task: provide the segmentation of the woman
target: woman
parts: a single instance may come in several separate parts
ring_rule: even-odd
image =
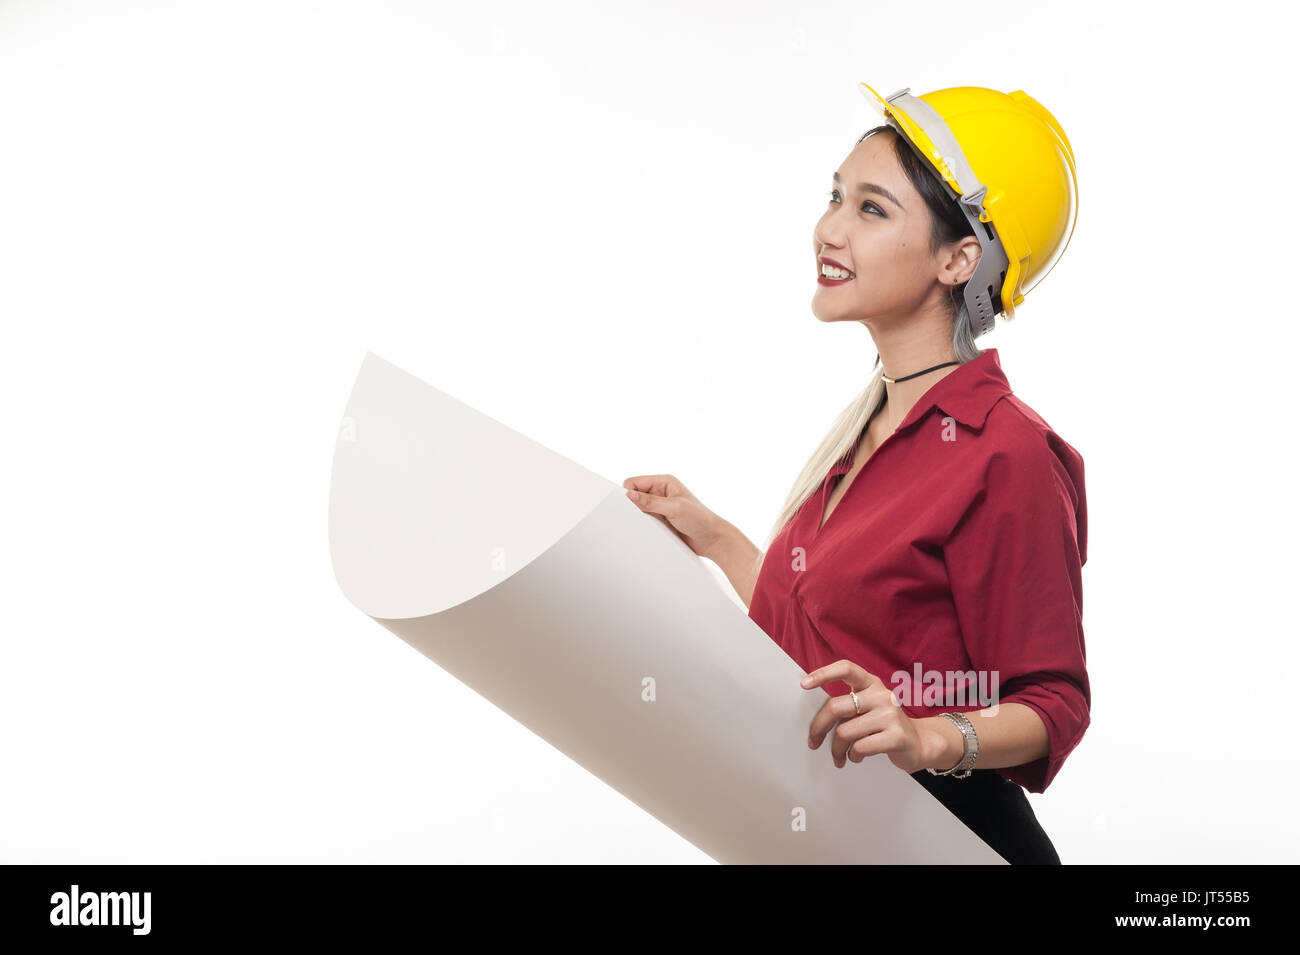
[[[718,563],[749,608],[749,614],[808,674],[800,686],[829,696],[810,724],[808,742],[815,749],[829,736],[834,767],[884,753],[1011,863],[1060,863],[1023,791],[1044,792],[1089,725],[1090,694],[1081,617],[1081,568],[1087,556],[1083,458],[1011,391],[995,349],[979,350],[974,343],[1000,313],[1008,316],[1059,258],[1072,232],[1077,204],[1073,156],[1063,130],[1047,110],[1024,94],[963,87],[912,97],[904,90],[886,99],[861,85],[885,123],[865,133],[833,176],[828,204],[812,236],[817,282],[812,311],[823,322],[858,322],[867,328],[878,355],[869,384],[840,417],[798,477],[763,552],[669,475],[637,476],[623,482],[635,504],[664,521],[693,551]]]

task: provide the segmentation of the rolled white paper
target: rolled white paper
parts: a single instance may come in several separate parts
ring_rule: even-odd
[[[818,751],[807,748],[807,727],[827,694],[798,686],[804,672],[722,590],[703,562],[658,519],[638,510],[621,486],[595,474],[368,352],[357,376],[340,428],[330,481],[329,538],[337,582],[352,603],[483,697],[722,863],[801,863],[1006,864],[1003,859],[906,773],[881,754],[836,770],[829,757],[829,736]]]

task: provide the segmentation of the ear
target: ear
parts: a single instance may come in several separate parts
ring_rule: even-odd
[[[940,281],[948,286],[959,286],[970,279],[979,263],[982,253],[979,241],[973,236],[968,236],[948,247],[946,257],[941,260]]]

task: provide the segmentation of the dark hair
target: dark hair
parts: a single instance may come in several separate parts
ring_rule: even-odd
[[[870,129],[858,140],[859,144],[872,135],[884,132],[892,133],[894,153],[901,167],[929,210],[932,225],[929,244],[931,254],[937,252],[941,246],[969,237],[976,237],[969,221],[946,184],[898,130],[887,124]],[[969,316],[965,307],[965,283],[959,286],[954,286],[949,295],[954,324],[953,346],[958,359],[965,362],[979,354]]]

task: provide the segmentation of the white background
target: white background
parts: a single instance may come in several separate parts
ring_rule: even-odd
[[[0,386],[5,420],[0,580],[0,861],[55,863],[334,861],[711,861],[690,844],[356,610],[335,585],[327,545],[327,493],[336,426],[367,349],[608,478],[669,471],[759,543],[808,453],[869,373],[875,353],[864,327],[816,321],[811,236],[834,171],[872,120],[855,84],[920,92],[961,84],[1030,92],[1062,121],[1078,159],[1081,211],[1069,251],[1012,322],[989,336],[1017,393],[1086,457],[1090,539],[1083,586],[1093,725],[1035,809],[1066,863],[1295,861],[1300,835],[1295,816],[1296,532],[1292,366],[1296,352],[1293,49],[1273,5],[941,3],[501,3],[0,1]]]

